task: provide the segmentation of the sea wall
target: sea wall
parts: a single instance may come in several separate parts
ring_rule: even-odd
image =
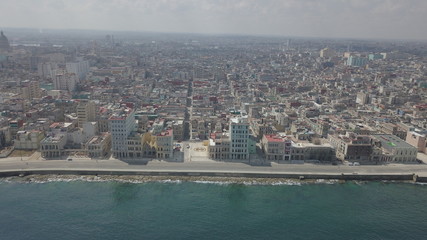
[[[404,181],[427,182],[427,177],[421,177],[414,174],[342,174],[344,173],[338,174],[330,173],[332,174],[302,173],[271,173],[249,172],[231,172],[187,171],[127,171],[113,170],[115,171],[107,170],[67,170],[62,169],[58,170],[22,170],[0,171],[0,177],[22,176],[31,175],[134,175],[157,176],[195,176],[218,177],[233,177],[256,178],[283,178],[304,180],[317,179],[353,180],[368,181],[379,181],[383,180],[398,181]]]

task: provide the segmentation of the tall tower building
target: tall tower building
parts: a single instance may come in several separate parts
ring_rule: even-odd
[[[347,65],[350,66],[360,67],[365,66],[368,62],[368,58],[364,57],[356,56],[349,56],[348,60],[347,61]]]
[[[77,81],[77,78],[75,74],[71,73],[64,73],[60,74],[57,74],[53,80],[54,89],[57,90],[67,90],[71,92],[75,90]]]
[[[93,101],[87,100],[82,100],[78,103],[76,111],[77,112],[78,124],[79,127],[82,127],[85,122],[92,122],[96,120],[95,104]]]
[[[125,158],[129,157],[128,146],[128,142],[127,140],[130,134],[135,131],[137,127],[135,117],[135,113],[133,109],[125,107],[121,107],[114,110],[113,114],[109,119],[109,126],[112,138],[111,142],[112,146],[112,153],[114,157],[119,158]]]
[[[327,48],[325,48],[321,50],[320,53],[320,57],[325,58],[330,58],[335,56],[335,51],[331,49]]]
[[[47,78],[51,78],[53,79],[55,75],[56,70],[58,67],[56,63],[48,62],[46,63],[40,63],[37,65],[38,75],[41,77]]]
[[[21,90],[23,98],[30,100],[34,99],[35,98],[41,98],[41,90],[39,86],[39,82],[37,81],[32,81],[26,80],[22,82]]]
[[[8,38],[4,35],[3,31],[1,31],[0,34],[0,52],[4,51],[5,52],[10,50],[10,46]]]
[[[247,120],[247,118],[242,117],[238,117],[236,118],[232,118],[230,121],[230,157],[232,160],[237,159],[237,160],[242,159],[249,159],[249,151],[248,147],[249,133],[249,124]]]
[[[83,59],[83,58],[77,58],[77,61],[71,62],[67,62],[66,64],[66,68],[67,72],[72,73],[73,73],[77,76],[79,80],[84,80],[86,77],[86,75],[89,71],[89,62],[84,60]]]
[[[370,101],[369,93],[361,92],[360,91],[357,95],[356,99],[356,103],[362,105],[368,104]]]

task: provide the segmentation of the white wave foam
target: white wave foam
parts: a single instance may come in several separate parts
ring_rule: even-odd
[[[8,182],[31,183],[40,183],[38,184],[57,182],[74,182],[78,181],[91,182],[114,182],[125,183],[140,184],[154,182],[172,184],[180,184],[184,182],[189,182],[201,184],[212,184],[221,185],[240,184],[248,186],[255,185],[265,185],[278,186],[282,185],[293,186],[298,186],[310,184],[337,184],[342,182],[338,180],[328,180],[324,179],[310,180],[282,179],[266,178],[257,178],[253,179],[249,178],[236,178],[228,177],[220,178],[210,177],[179,177],[165,178],[161,176],[112,176],[108,175],[96,176],[85,176],[63,175],[36,175],[32,176],[28,176],[23,178],[13,177],[0,179],[0,182],[10,183]]]

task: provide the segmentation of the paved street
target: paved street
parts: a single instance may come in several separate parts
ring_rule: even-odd
[[[57,169],[76,170],[112,170],[135,171],[196,172],[239,172],[262,173],[296,173],[337,174],[341,173],[348,174],[380,174],[393,173],[410,174],[414,173],[421,176],[427,176],[427,164],[416,164],[410,165],[396,164],[372,166],[349,166],[339,165],[335,166],[331,165],[303,164],[282,164],[272,163],[266,166],[252,166],[246,163],[235,163],[225,162],[203,161],[168,162],[156,160],[147,162],[132,162],[128,163],[123,161],[113,159],[107,160],[94,160],[86,158],[75,158],[71,161],[63,160],[46,160],[32,156],[23,159],[19,158],[6,158],[0,159],[0,171],[13,170],[27,170],[48,169],[53,170]]]

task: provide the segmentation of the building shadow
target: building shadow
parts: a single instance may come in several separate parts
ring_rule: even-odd
[[[119,160],[124,162],[128,164],[129,165],[147,165],[150,160],[146,159],[119,159]]]

